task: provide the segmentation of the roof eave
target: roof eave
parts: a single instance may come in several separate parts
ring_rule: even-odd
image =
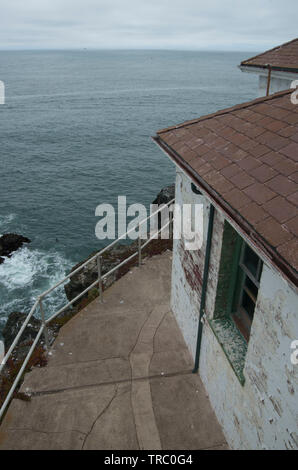
[[[204,180],[178,153],[163,141],[159,135],[152,137],[153,141],[166,153],[168,157],[190,177],[197,185],[201,187],[203,191],[214,204],[217,207],[223,212],[228,219],[234,221],[234,222],[241,233],[251,241],[264,255],[269,262],[276,267],[285,279],[289,281],[297,288],[298,286],[298,279],[296,271],[262,238],[246,220],[221,197],[221,195],[211,188]]]
[[[259,64],[253,64],[242,62],[239,66],[239,68],[243,71],[248,71],[251,69],[257,72],[259,70],[264,70],[262,71],[268,70],[269,66],[270,65],[271,70],[274,71],[297,74],[298,73],[298,69],[297,67],[293,67],[275,66],[266,64],[263,65]]]

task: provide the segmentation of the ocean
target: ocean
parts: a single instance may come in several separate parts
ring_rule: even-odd
[[[95,209],[98,204],[110,203],[116,206],[118,195],[126,195],[128,204],[136,202],[149,206],[161,188],[173,182],[175,170],[172,164],[150,139],[157,130],[257,97],[257,79],[254,75],[241,73],[237,66],[243,59],[256,53],[147,51],[32,51],[0,52],[0,78],[6,86],[6,103],[0,107],[0,234],[15,232],[30,238],[32,243],[17,251],[0,266],[0,333],[11,311],[28,312],[38,295],[61,279],[73,265],[108,243],[95,238]],[[65,302],[64,290],[61,288],[46,300],[46,316],[51,314]]]

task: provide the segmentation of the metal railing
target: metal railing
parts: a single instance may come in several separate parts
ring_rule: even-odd
[[[48,326],[53,320],[85,295],[92,289],[98,286],[100,303],[103,303],[103,282],[105,279],[138,255],[138,265],[141,266],[142,262],[142,250],[153,240],[158,238],[159,234],[169,226],[170,233],[169,238],[173,238],[173,212],[169,210],[169,221],[162,227],[154,232],[153,237],[151,232],[148,240],[142,244],[142,236],[141,227],[150,219],[163,211],[167,206],[168,208],[175,202],[175,198],[168,203],[161,206],[160,208],[145,219],[136,226],[132,228],[113,242],[93,256],[52,287],[39,296],[31,309],[18,333],[4,357],[0,365],[0,376],[13,351],[17,345],[23,333],[35,311],[39,308],[41,319],[41,325],[36,337],[30,348],[18,373],[4,401],[0,410],[0,421],[4,413],[24,372],[29,361],[42,335],[44,335],[46,350],[50,349],[50,343],[48,331]],[[80,294],[70,301],[63,307],[46,320],[43,303],[44,298],[68,280],[69,280],[89,264],[96,260],[97,266],[98,278]],[[131,233],[136,230],[138,226],[138,246],[137,251],[125,259],[106,273],[102,275],[102,255],[108,251],[120,241],[124,239]]]

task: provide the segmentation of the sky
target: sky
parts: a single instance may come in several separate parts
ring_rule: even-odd
[[[163,49],[184,50],[217,50],[262,51],[292,39],[298,36],[298,0],[293,0],[0,0],[0,50],[27,49]]]

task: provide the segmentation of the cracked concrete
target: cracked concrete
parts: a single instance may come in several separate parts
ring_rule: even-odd
[[[170,308],[171,253],[167,252],[146,261],[141,268],[135,268],[104,293],[104,305],[95,300],[62,328],[53,346],[47,368],[36,368],[26,375],[21,390],[32,394],[31,402],[13,400],[0,429],[0,449],[103,449],[107,450],[212,449],[227,448],[221,429],[211,408],[203,386],[198,376],[190,373],[193,365],[191,358]]]

